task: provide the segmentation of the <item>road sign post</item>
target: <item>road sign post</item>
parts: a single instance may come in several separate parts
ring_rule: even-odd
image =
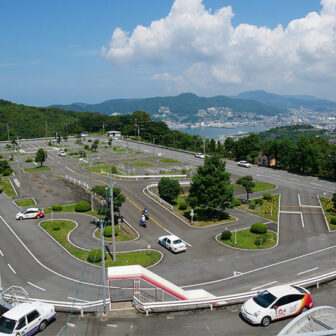
[[[193,223],[194,209],[191,209],[190,213],[190,217],[191,225]]]

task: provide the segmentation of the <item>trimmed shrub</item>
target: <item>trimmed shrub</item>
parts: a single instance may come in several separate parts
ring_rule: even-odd
[[[112,237],[112,226],[108,225],[110,226],[106,226],[104,229],[104,232],[103,233],[104,237]],[[115,229],[115,236],[117,236],[119,232],[118,226],[116,225],[114,229]]]
[[[102,256],[101,249],[93,249],[95,250],[91,250],[88,255],[87,260],[90,262],[94,263],[98,263],[102,260]],[[106,255],[105,258],[106,260]]]
[[[255,199],[254,201],[256,206],[260,206],[258,205],[262,206],[263,204],[263,199]]]
[[[58,204],[54,204],[53,206],[52,204],[52,211],[61,211],[62,209],[62,205]]]
[[[249,205],[249,209],[255,209],[256,208],[256,204],[254,202],[250,202]]]
[[[258,234],[262,234],[266,233],[268,229],[266,225],[262,223],[257,223],[259,222],[252,224],[250,230],[250,232]]]
[[[52,224],[52,229],[53,231],[57,231],[60,230],[61,227],[60,224],[54,224],[53,226]]]
[[[24,161],[28,163],[30,162],[32,162],[35,161],[31,158],[28,158]]]
[[[218,218],[221,220],[226,220],[230,218],[230,216],[228,212],[219,211],[218,214]]]
[[[235,206],[239,206],[243,203],[238,199],[235,199],[232,201],[232,204],[235,208]]]
[[[180,210],[186,210],[188,206],[186,201],[182,200],[184,201],[180,202],[179,207]]]
[[[91,206],[89,202],[85,201],[81,201],[77,203],[75,207],[75,211],[78,212],[86,212],[90,210],[91,210]]]
[[[264,199],[267,200],[272,200],[273,199],[273,195],[269,193],[264,193],[263,196]]]
[[[227,240],[231,239],[232,233],[228,230],[226,230],[222,232],[221,236],[221,240]]]
[[[260,237],[257,237],[255,241],[255,245],[259,246],[265,244],[266,240],[267,239],[263,236],[258,236]]]
[[[336,225],[336,216],[332,216],[331,219],[331,224]]]
[[[12,168],[9,167],[9,168],[4,169],[2,173],[3,176],[9,176],[12,172],[13,171]]]

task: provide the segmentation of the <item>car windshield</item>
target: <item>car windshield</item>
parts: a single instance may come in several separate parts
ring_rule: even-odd
[[[266,290],[265,290],[253,298],[253,299],[256,303],[264,308],[268,307],[269,306],[275,301],[276,297]]]
[[[12,334],[13,331],[16,323],[16,321],[5,317],[3,316],[1,316],[0,319],[0,332],[7,334]]]
[[[180,239],[176,239],[178,240],[174,240],[173,243],[174,244],[178,244],[182,243],[182,240]]]

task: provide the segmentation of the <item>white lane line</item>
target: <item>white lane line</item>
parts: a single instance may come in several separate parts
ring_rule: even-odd
[[[0,254],[3,258],[4,255],[2,251],[0,249]]]
[[[301,219],[302,227],[303,229],[304,227],[304,222],[302,212],[298,211],[279,211],[279,213],[290,214],[299,214]]]
[[[19,186],[20,188],[20,184],[17,178],[14,178],[14,181],[18,188]]]
[[[43,291],[46,291],[46,289],[40,287],[30,282],[27,282],[28,284],[34,287]]]
[[[15,275],[16,273],[16,272],[10,264],[8,264],[8,266]]]
[[[301,275],[306,273],[311,272],[315,270],[319,269],[319,267],[316,267],[311,269],[298,273],[297,274],[297,275]]]
[[[64,168],[69,170],[69,171],[74,173],[74,171],[68,167],[67,166]]]
[[[269,283],[256,287],[251,289],[252,291],[265,287],[267,287],[273,284],[277,283],[277,281],[274,281]]]
[[[87,303],[91,302],[90,301],[78,299],[79,298],[67,297],[69,299],[73,301],[79,301]]]

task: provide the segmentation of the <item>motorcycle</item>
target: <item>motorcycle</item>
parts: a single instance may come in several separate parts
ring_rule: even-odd
[[[144,209],[142,213],[142,215],[146,218],[144,219],[149,220],[148,210],[146,209]]]
[[[139,225],[146,228],[147,224],[146,220],[144,220],[140,219]]]

